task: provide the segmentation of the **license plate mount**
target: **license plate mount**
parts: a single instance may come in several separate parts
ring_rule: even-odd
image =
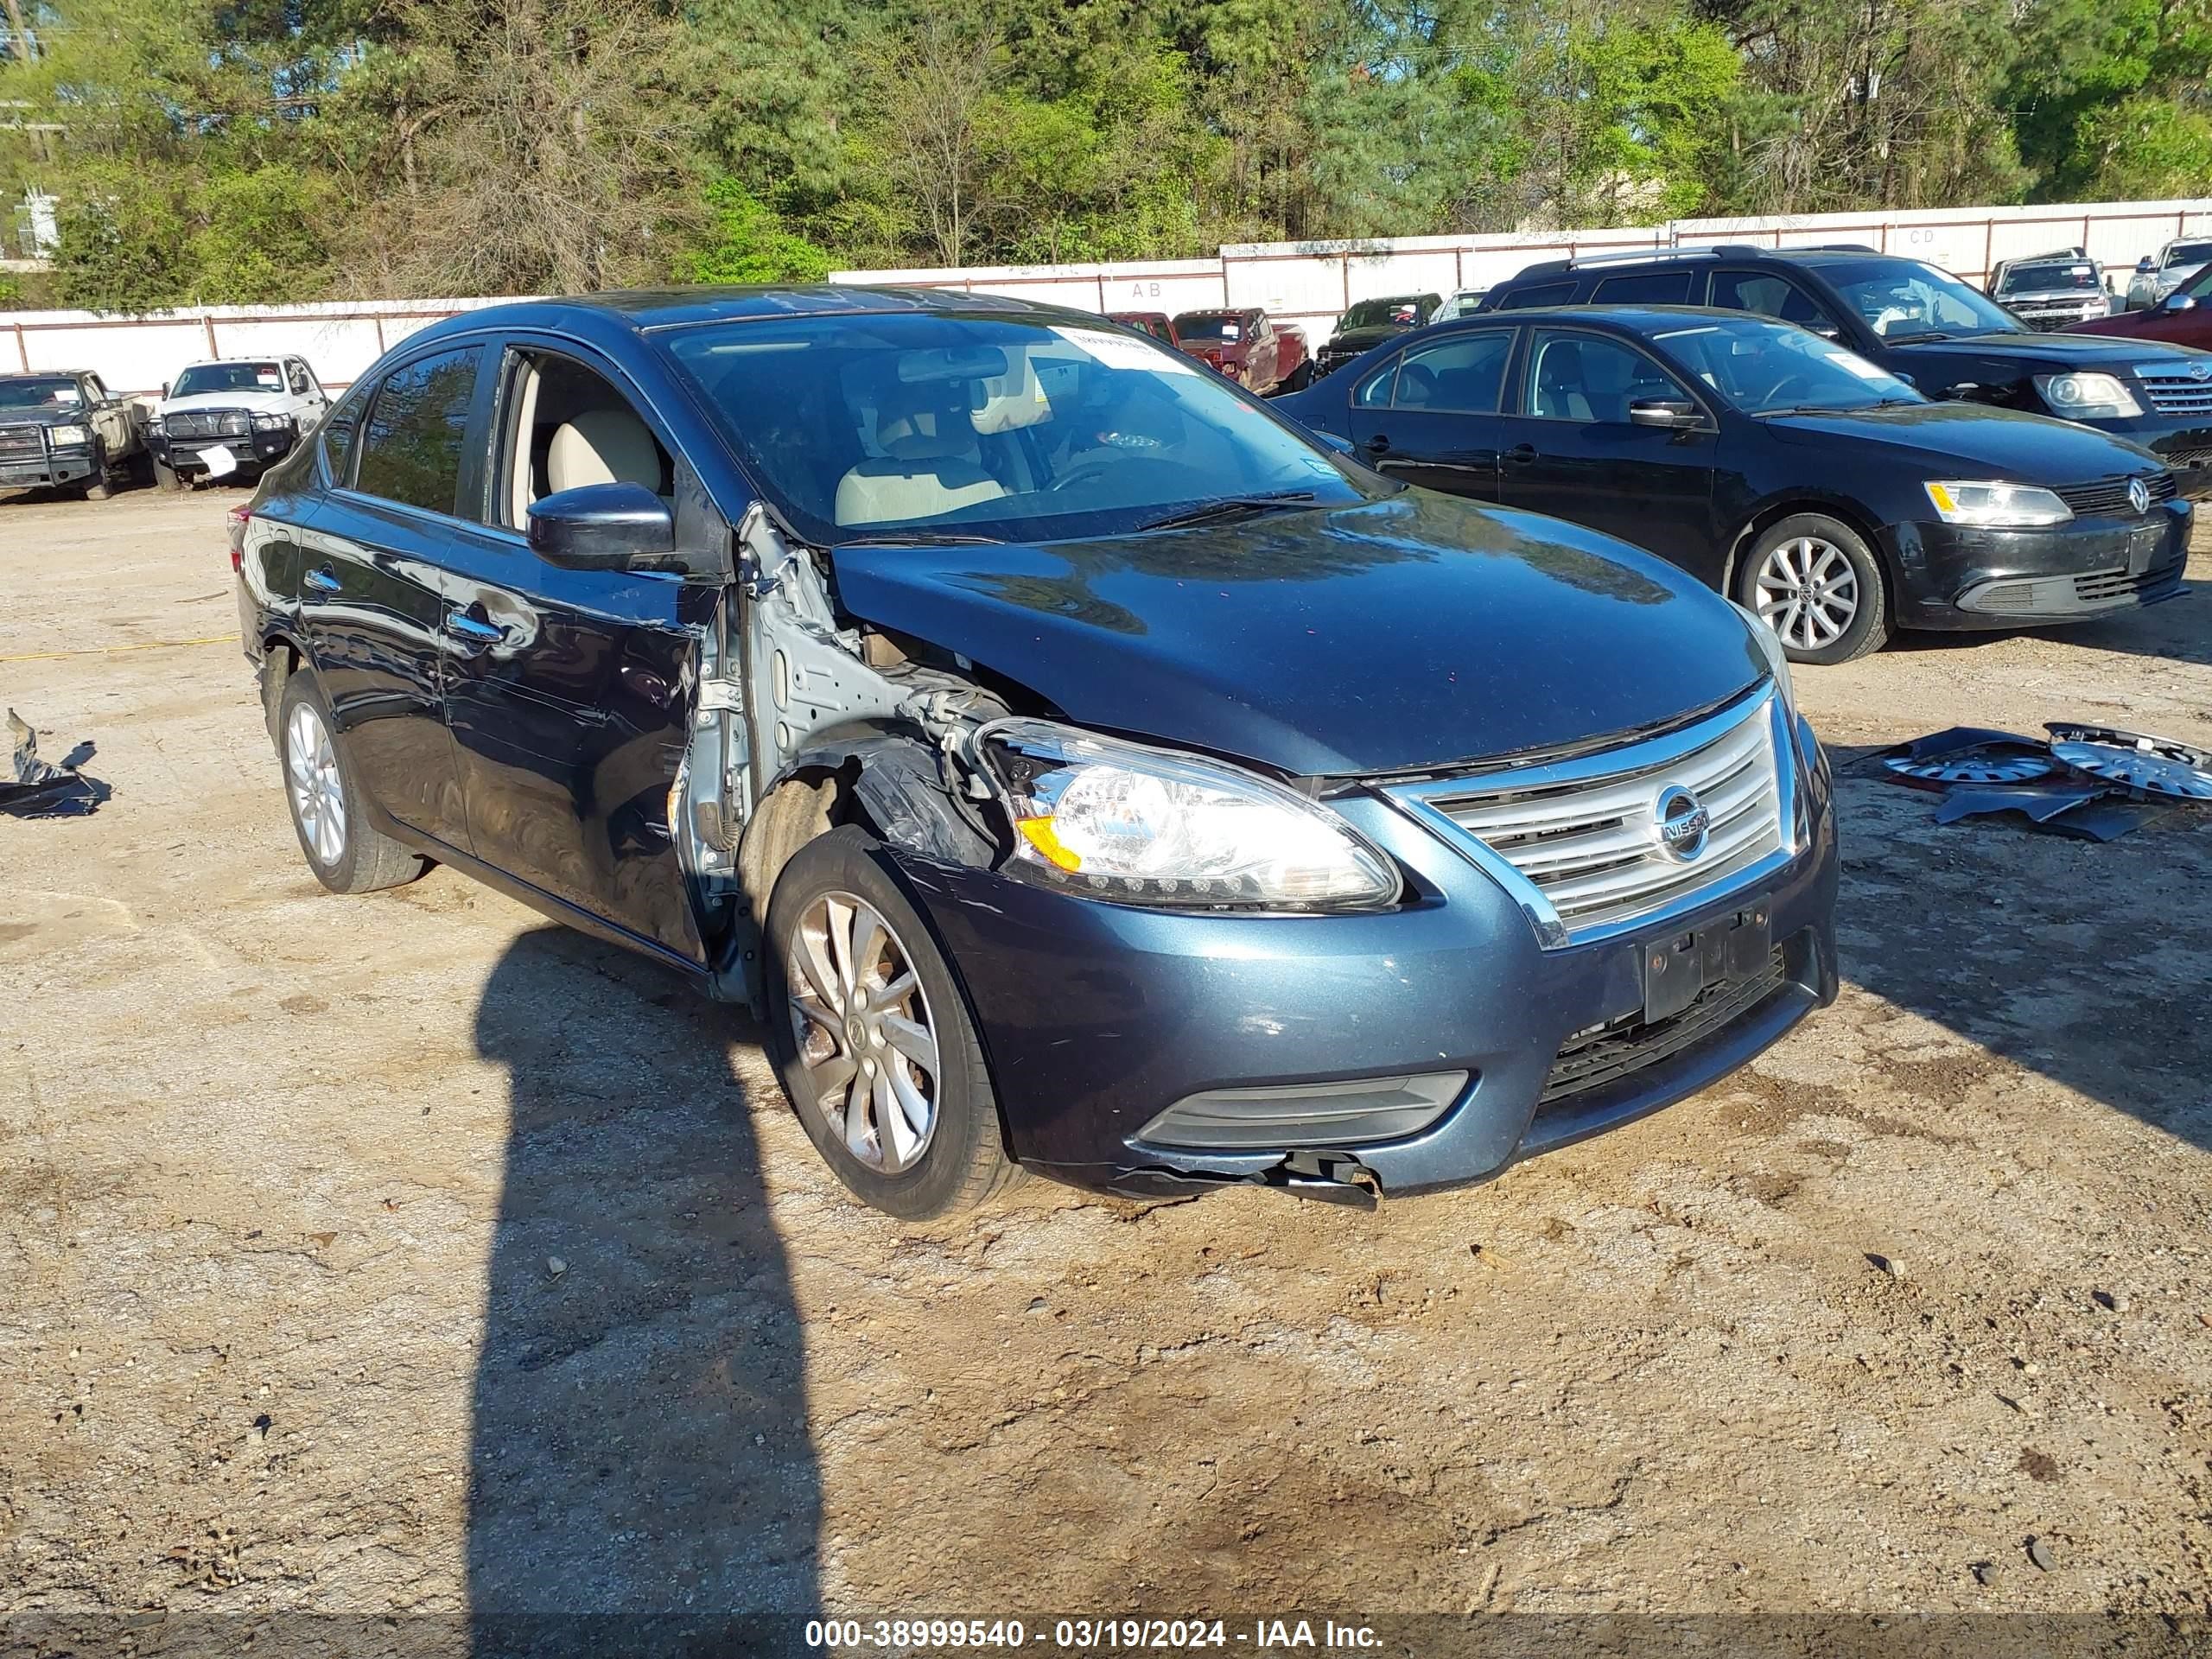
[[[1755,976],[1764,969],[1771,954],[1771,920],[1768,906],[1763,899],[1699,928],[1652,941],[1641,950],[1644,995],[1643,1020],[1647,1025],[1675,1015],[1689,1006],[1707,984],[1740,981]]]
[[[2146,574],[2153,566],[2165,538],[2165,526],[2154,524],[2134,527],[2131,531],[2128,547],[2127,570],[2129,575],[2138,576]]]

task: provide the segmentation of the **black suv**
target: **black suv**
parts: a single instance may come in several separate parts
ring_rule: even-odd
[[[1760,313],[1806,327],[1846,346],[1935,398],[1989,404],[2080,421],[2146,448],[2178,474],[2185,494],[2212,494],[2212,353],[2182,347],[2032,331],[2005,309],[1935,265],[1855,245],[1777,250],[1734,245],[1539,263],[1490,290],[1484,310],[1595,304],[1700,305]]]

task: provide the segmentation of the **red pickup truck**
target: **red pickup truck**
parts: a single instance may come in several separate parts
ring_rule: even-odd
[[[1277,325],[1260,309],[1222,309],[1185,313],[1174,318],[1173,327],[1179,349],[1204,361],[1258,395],[1300,391],[1311,381],[1313,368],[1307,342],[1299,328]]]

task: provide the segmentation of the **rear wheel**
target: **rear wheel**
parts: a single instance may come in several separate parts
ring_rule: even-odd
[[[1738,601],[1762,616],[1779,637],[1791,662],[1834,666],[1878,650],[1889,636],[1887,594],[1878,562],[1861,536],[1843,522],[1823,514],[1806,513],[1788,516],[1763,531],[1743,556],[1737,581]]]
[[[1016,1168],[1006,1154],[995,1098],[964,998],[923,921],[885,868],[880,844],[856,825],[821,835],[794,853],[776,880],[766,925],[770,1033],[779,1075],[804,1127],[838,1179],[863,1202],[904,1219],[922,1220],[976,1206],[1006,1185]]]
[[[382,833],[368,822],[362,797],[333,733],[329,715],[308,672],[295,672],[287,678],[280,703],[277,742],[288,799],[299,842],[312,872],[326,888],[342,893],[360,893],[403,884],[421,875],[428,861]]]

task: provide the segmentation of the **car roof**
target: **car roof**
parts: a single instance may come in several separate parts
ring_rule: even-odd
[[[603,342],[617,335],[709,324],[792,317],[907,314],[988,315],[1031,315],[1042,318],[1096,318],[1097,314],[998,295],[974,294],[963,290],[822,283],[807,285],[709,286],[609,291],[591,295],[517,301],[470,310],[448,317],[406,337],[409,346],[502,327],[573,333]]]
[[[1739,322],[1775,322],[1777,319],[1735,308],[1681,305],[1606,303],[1599,305],[1562,305],[1485,311],[1431,326],[1433,329],[1459,331],[1478,325],[1497,326],[1535,322],[1615,328],[1632,334],[1697,317]]]

